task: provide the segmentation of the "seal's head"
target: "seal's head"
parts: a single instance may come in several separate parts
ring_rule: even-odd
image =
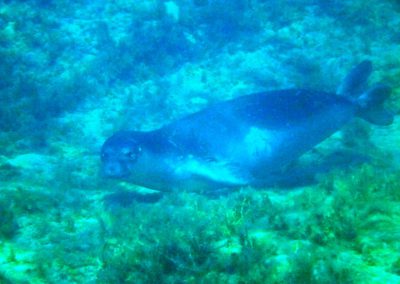
[[[135,137],[132,132],[118,132],[112,136],[106,141],[102,147],[101,152],[102,170],[104,175],[108,177],[115,178],[125,178],[129,176],[131,171],[130,167],[135,164],[138,159],[141,155],[142,149],[139,142]]]

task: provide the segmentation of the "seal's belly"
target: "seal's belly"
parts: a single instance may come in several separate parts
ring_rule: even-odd
[[[270,160],[273,155],[275,149],[280,143],[280,136],[278,131],[269,130],[256,127],[250,127],[247,133],[243,136],[242,140],[234,147],[235,149],[232,154],[233,159],[239,162],[246,163],[250,165],[256,165],[263,162]]]

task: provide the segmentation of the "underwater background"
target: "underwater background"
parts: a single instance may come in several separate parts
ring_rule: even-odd
[[[358,158],[317,176],[317,182],[300,186],[275,187],[257,190],[248,187],[219,197],[182,191],[161,195],[125,182],[104,179],[99,172],[100,165],[99,152],[105,139],[120,129],[150,130],[219,101],[259,91],[297,87],[334,92],[348,70],[362,60],[369,59],[374,63],[373,81],[383,81],[394,89],[388,105],[396,115],[400,112],[400,1],[390,0],[297,1],[289,0],[190,0],[102,1],[0,0],[0,283],[360,283],[400,283],[400,120],[397,115],[393,124],[387,127],[377,127],[356,119],[316,148],[310,156],[318,165],[319,157],[334,155],[337,151],[357,153]]]

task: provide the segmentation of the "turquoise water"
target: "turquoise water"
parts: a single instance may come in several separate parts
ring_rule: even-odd
[[[100,147],[109,136],[121,129],[145,131],[152,130],[218,102],[256,92],[297,87],[334,92],[349,69],[364,59],[372,60],[375,69],[370,82],[383,82],[392,87],[392,94],[386,105],[396,115],[400,109],[400,3],[396,1],[301,1],[211,0],[175,1],[23,1],[0,1],[0,283],[400,283],[400,209],[400,121],[397,115],[388,127],[374,126],[357,118],[301,158],[311,165],[320,165],[328,158],[350,153],[352,158],[327,171],[312,171],[314,183],[279,185],[258,189],[246,186],[220,195],[199,194],[188,191],[163,194],[121,180],[105,179],[100,172]]]

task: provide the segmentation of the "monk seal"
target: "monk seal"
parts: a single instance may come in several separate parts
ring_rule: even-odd
[[[291,174],[285,167],[338,130],[356,116],[378,125],[390,125],[394,117],[382,107],[384,102],[389,96],[391,89],[383,85],[376,85],[362,93],[372,69],[371,61],[363,61],[349,72],[335,94],[331,93],[301,89],[290,89],[264,92],[247,95],[218,103],[152,131],[120,131],[106,140],[101,150],[102,171],[108,177],[124,179],[138,185],[162,191],[181,190],[210,190],[245,186],[262,187]]]

